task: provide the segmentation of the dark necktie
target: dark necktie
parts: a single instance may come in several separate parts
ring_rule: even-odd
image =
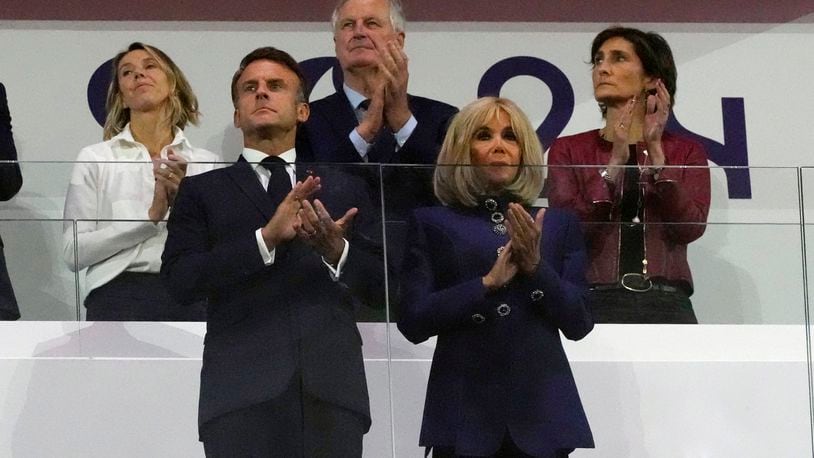
[[[367,156],[367,162],[373,163],[377,163],[390,157],[395,150],[396,146],[396,142],[394,134],[388,126],[384,125],[375,138],[372,145],[368,151]],[[361,112],[360,114],[359,121],[363,118],[370,105],[370,99],[366,99],[360,103],[358,107]]]
[[[261,161],[261,165],[270,172],[270,176],[267,191],[275,208],[280,205],[286,196],[292,189],[290,177],[286,169],[287,162],[276,156],[268,156]]]

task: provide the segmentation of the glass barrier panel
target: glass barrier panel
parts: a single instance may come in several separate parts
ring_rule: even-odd
[[[390,325],[391,363],[396,456],[418,455],[422,418],[470,427],[480,404],[515,410],[536,398],[515,381],[531,373],[543,361],[560,361],[549,349],[564,346],[598,448],[575,451],[574,456],[640,456],[676,454],[723,456],[768,455],[801,456],[811,453],[804,285],[797,168],[757,168],[749,170],[753,191],[751,199],[729,199],[726,169],[716,167],[663,171],[663,183],[632,169],[635,180],[626,193],[617,192],[597,167],[549,168],[545,190],[533,206],[547,207],[542,228],[543,261],[561,289],[565,279],[577,280],[582,272],[568,267],[581,264],[589,287],[585,303],[569,316],[569,297],[552,293],[538,269],[511,277],[511,281],[491,292],[476,289],[486,281],[508,241],[522,245],[521,231],[512,227],[505,194],[497,192],[463,204],[460,189],[452,191],[456,203],[409,211],[397,296],[399,328]],[[436,176],[465,180],[499,178],[500,171],[462,166],[437,166]],[[580,219],[586,249],[583,253],[569,237],[574,218]],[[549,327],[529,325],[540,318],[561,330],[563,336],[550,336]],[[785,427],[768,442],[760,433],[779,423]],[[583,340],[585,313],[598,322]],[[535,386],[544,386],[549,372],[542,370]],[[698,183],[691,190],[679,187],[694,178]],[[398,185],[385,180],[385,196]],[[524,392],[523,400],[512,400],[510,393]],[[519,253],[513,259],[516,269],[524,259]],[[463,416],[472,400],[473,413]],[[429,178],[433,170],[419,167]]]
[[[73,226],[62,221],[62,207],[71,164],[67,163],[32,162],[19,162],[18,166],[22,177],[22,187],[6,201],[0,204],[0,230],[4,247],[6,267],[19,308],[21,320],[48,321],[74,321],[78,319],[77,298],[78,276],[69,270],[63,243],[65,237],[72,238]],[[2,168],[15,167],[13,163],[3,163]]]
[[[98,357],[199,358],[204,330],[196,321],[208,320],[207,353],[253,355],[250,347],[229,346],[215,352],[236,333],[243,336],[257,331],[279,339],[296,338],[306,359],[300,363],[319,381],[335,380],[336,357],[354,373],[366,373],[366,380],[348,380],[349,400],[361,395],[366,382],[371,401],[372,429],[365,437],[365,448],[385,457],[392,451],[388,346],[386,330],[379,326],[387,317],[387,275],[385,270],[380,175],[378,165],[297,164],[261,166],[243,161],[232,165],[191,164],[176,195],[164,189],[174,201],[169,211],[154,191],[156,187],[152,163],[76,163],[66,197],[66,218],[76,224],[76,238],[67,242],[76,253],[74,268],[83,273],[80,297],[83,315],[83,352]],[[99,193],[91,184],[100,181],[107,192]],[[334,392],[332,385],[314,388]],[[361,348],[363,361],[353,358]],[[298,181],[291,194],[291,179]],[[209,367],[221,367],[214,360]]]
[[[0,209],[0,230],[8,278],[0,278],[4,296],[0,305],[0,313],[7,319],[14,319],[9,314],[19,313],[20,320],[41,321],[78,321],[77,296],[77,275],[69,270],[63,256],[62,244],[63,234],[63,220],[31,220],[9,219],[3,215],[4,211]],[[70,225],[67,229],[68,236],[74,232]],[[16,300],[16,308],[12,297],[12,293]]]
[[[814,167],[803,167],[799,169],[801,214],[803,225],[803,239],[804,249],[802,253],[804,259],[806,312],[806,330],[808,338],[808,354],[810,358],[814,352],[814,328],[812,328],[812,304],[814,304],[814,283],[812,279],[814,272]],[[809,360],[809,386],[811,391],[814,378],[814,366]],[[812,425],[812,437],[814,437],[814,401],[811,405]]]

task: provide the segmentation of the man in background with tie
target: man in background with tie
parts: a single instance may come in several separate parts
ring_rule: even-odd
[[[431,179],[434,165],[450,119],[458,112],[457,108],[442,102],[408,94],[408,58],[404,51],[406,21],[400,0],[341,0],[331,14],[336,57],[341,67],[344,81],[342,88],[333,94],[311,104],[311,115],[299,131],[298,148],[317,162],[370,163],[370,166],[356,166],[352,171],[366,180],[373,203],[384,206],[387,229],[388,262],[391,275],[400,269],[406,233],[406,221],[412,209],[436,204]],[[362,308],[357,316],[358,321],[384,321],[384,311]],[[398,280],[392,276],[389,281],[391,304],[397,299]],[[425,167],[385,165],[380,172],[378,164],[421,164]]]
[[[312,116],[305,124],[301,133],[317,162],[354,162],[434,164],[450,118],[457,112],[457,108],[441,102],[408,94],[408,58],[404,52],[405,32],[405,20],[400,0],[346,0],[340,2],[333,12],[332,19],[336,57],[342,69],[344,81],[342,90],[312,104]]]
[[[168,222],[168,237],[162,259],[162,275],[175,299],[185,304],[205,297],[208,302],[207,332],[204,349],[199,410],[199,433],[207,456],[362,456],[362,436],[370,428],[370,414],[359,333],[352,315],[356,301],[383,302],[383,261],[381,255],[381,225],[359,178],[303,164],[294,146],[297,127],[309,117],[308,87],[295,59],[276,48],[260,48],[245,56],[233,78],[234,125],[243,132],[244,149],[236,165],[183,180]]]

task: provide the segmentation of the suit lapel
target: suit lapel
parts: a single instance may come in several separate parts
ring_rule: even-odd
[[[267,221],[274,215],[274,209],[268,195],[262,186],[255,172],[250,164],[241,155],[236,163],[227,169],[228,176],[234,181],[236,185],[258,209],[263,215]]]

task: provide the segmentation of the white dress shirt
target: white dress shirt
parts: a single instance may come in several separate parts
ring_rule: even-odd
[[[67,192],[64,210],[63,257],[72,272],[87,268],[86,293],[103,285],[125,271],[158,273],[161,265],[161,256],[167,233],[165,222],[154,223],[148,219],[148,212],[152,203],[155,187],[152,161],[146,147],[134,140],[128,124],[119,134],[106,141],[83,148],[80,152],[75,163]],[[167,158],[169,149],[189,162],[186,175],[199,174],[220,166],[221,158],[206,150],[193,147],[180,129],[174,128],[174,140],[160,151],[160,157]]]
[[[270,171],[261,165],[261,161],[267,157],[266,153],[250,148],[244,148],[242,154],[243,158],[250,163],[258,178],[263,189],[267,189],[270,179]],[[259,251],[265,265],[273,265],[275,258],[275,247],[268,247],[262,235],[262,227],[256,230],[255,236]],[[288,163],[286,170],[290,178],[293,189],[296,182],[296,171],[295,167],[296,157],[296,152],[293,147],[277,156]],[[323,258],[323,262],[329,270],[330,275],[334,282],[338,280],[347,257],[349,244],[345,238],[343,251],[339,261],[335,267],[330,264]]]
[[[347,84],[343,84],[343,90],[352,107],[357,118],[357,122],[360,122],[364,115],[364,110],[359,106],[366,100],[366,97],[348,86]],[[417,121],[412,114],[411,117],[399,131],[394,134],[396,142],[396,151],[402,147],[407,141],[417,125]],[[368,151],[372,144],[367,142],[358,132],[354,127],[349,136],[350,140],[362,159],[366,162],[368,161],[367,157]]]

